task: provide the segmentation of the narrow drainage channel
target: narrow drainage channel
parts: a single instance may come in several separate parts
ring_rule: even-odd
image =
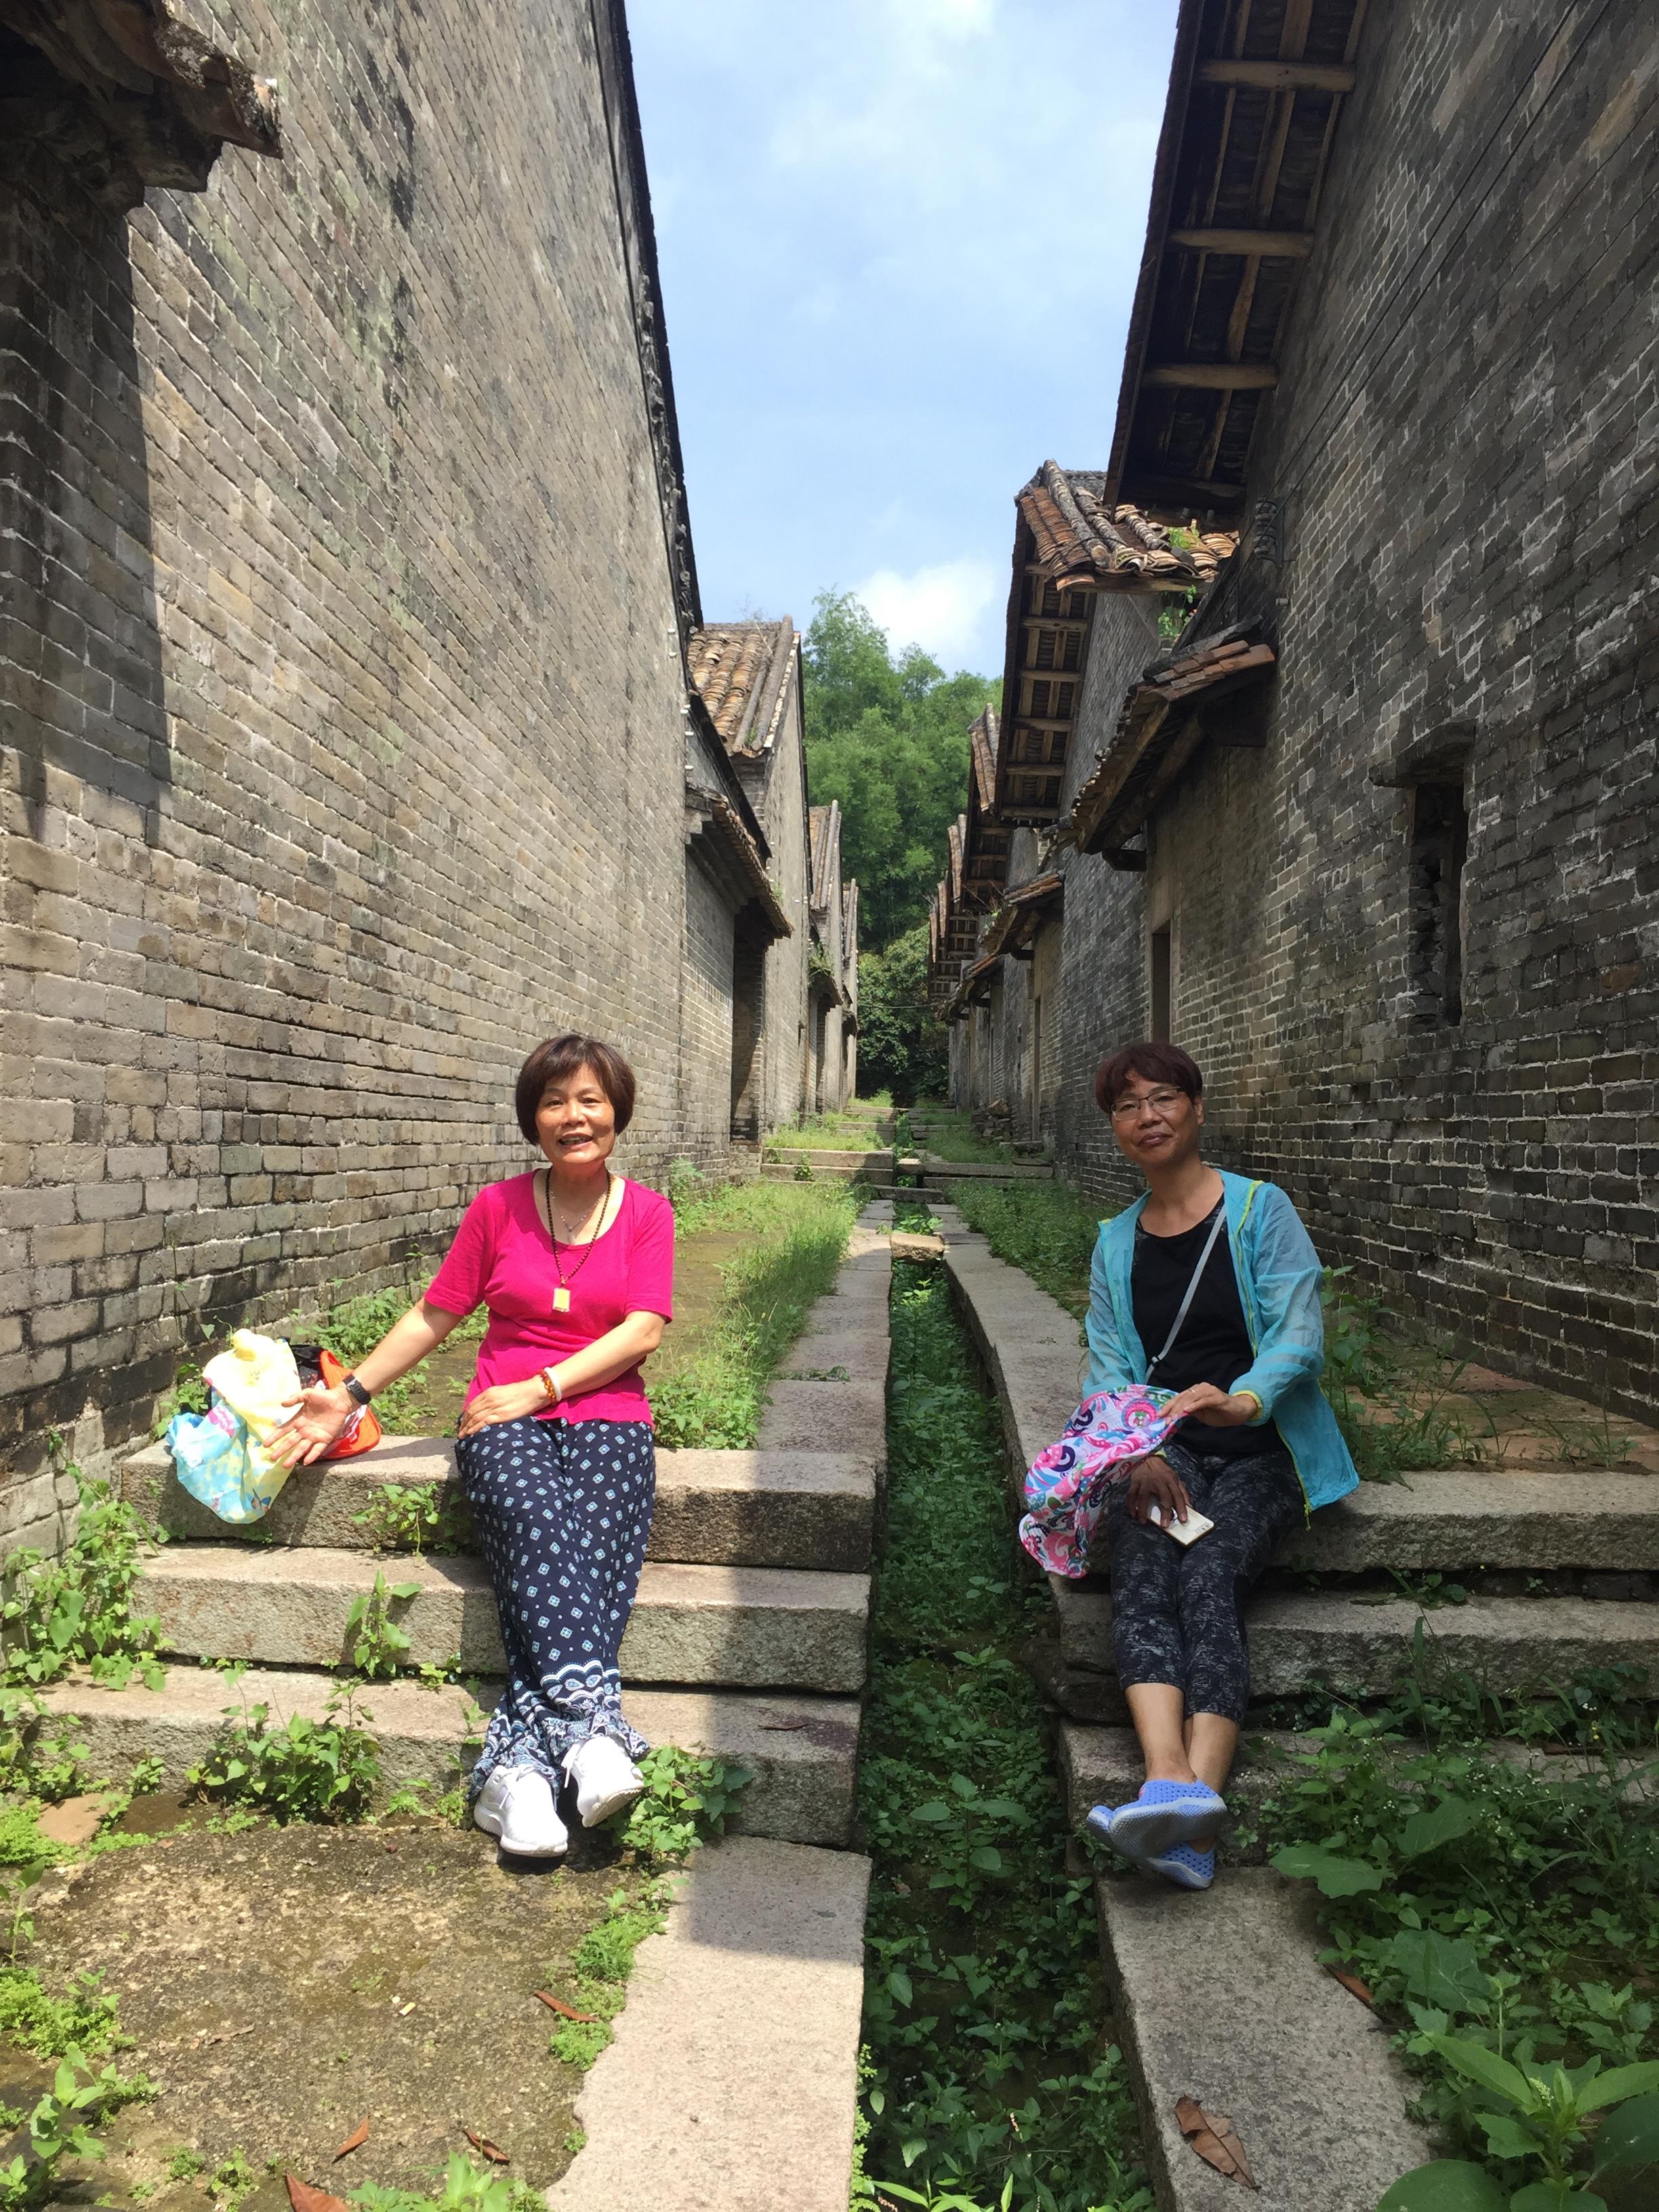
[[[860,2166],[854,2205],[949,2203],[954,2212],[1152,2212],[1126,2065],[1109,2029],[1090,1884],[1066,1872],[1066,1817],[1037,1695],[1018,1656],[1042,1611],[1041,1592],[1024,1576],[1006,1507],[999,1408],[980,1381],[942,1269],[898,1261],[894,1267],[887,1525],[875,1585],[872,1676],[865,1723],[860,1801],[865,1845],[874,1862],[867,1929]],[[925,1211],[900,1200],[901,1226],[926,1226]]]

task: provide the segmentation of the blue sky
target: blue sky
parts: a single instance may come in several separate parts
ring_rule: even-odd
[[[950,667],[1000,673],[1014,494],[1046,456],[1075,467],[1105,465],[1173,36],[1176,0],[629,0],[702,596],[708,619],[789,612],[804,629],[818,590],[855,589],[899,645],[917,641]]]

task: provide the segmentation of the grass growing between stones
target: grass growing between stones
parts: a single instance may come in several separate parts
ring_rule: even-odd
[[[1105,2022],[1090,1884],[1065,1872],[1066,1821],[1036,1692],[1016,1656],[1042,1595],[1022,1575],[1005,1499],[999,1414],[975,1378],[942,1271],[895,1266],[888,1528],[876,1589],[872,1663],[860,1786],[863,1833],[874,1862],[868,1928],[858,2204],[927,2203],[953,2190],[965,2207],[1013,2207],[1016,2212],[1149,2212],[1124,2063]]]
[[[694,1187],[677,1200],[677,1304],[682,1312],[646,1370],[659,1444],[665,1448],[744,1449],[756,1443],[767,1386],[803,1328],[815,1300],[832,1288],[860,1201],[846,1183],[764,1181],[701,1193]]]

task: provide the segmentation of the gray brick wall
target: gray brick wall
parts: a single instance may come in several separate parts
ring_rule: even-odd
[[[0,1272],[0,1463],[27,1474],[52,1421],[88,1456],[143,1428],[181,1347],[239,1319],[273,1317],[333,1281],[354,1290],[398,1279],[441,1246],[470,1194],[527,1160],[509,1111],[512,1074],[531,1042],[573,1024],[622,1043],[638,1068],[641,1106],[623,1160],[648,1176],[684,1148],[684,1105],[729,1081],[730,1029],[697,1028],[688,1073],[681,1018],[684,736],[676,614],[588,9],[460,1],[396,21],[327,0],[254,1],[225,34],[283,87],[287,153],[280,163],[228,152],[203,195],[157,191],[128,216],[102,210],[37,147],[0,152],[0,353],[11,405],[0,422],[0,742],[3,742],[3,1272]],[[40,1487],[19,1492],[13,1520],[38,1518]]]
[[[1257,611],[1273,620],[1281,658],[1266,750],[1203,750],[1155,817],[1146,877],[1109,878],[1098,862],[1067,862],[1060,1152],[1103,1201],[1127,1194],[1084,1085],[1100,1046],[1145,1030],[1146,927],[1172,927],[1175,1033],[1206,1069],[1215,1158],[1282,1182],[1304,1209],[1323,1253],[1484,1357],[1641,1414],[1659,1409],[1656,1350],[1656,893],[1655,474],[1659,471],[1659,353],[1649,301],[1658,97],[1646,27],[1633,11],[1586,6],[1554,13],[1415,0],[1371,13],[1251,495],[1282,502],[1285,562],[1246,562],[1209,611],[1206,629]],[[1472,725],[1462,1022],[1434,1026],[1412,976],[1412,794],[1369,780],[1407,746],[1454,722]],[[1098,618],[1090,683],[1120,682]]]

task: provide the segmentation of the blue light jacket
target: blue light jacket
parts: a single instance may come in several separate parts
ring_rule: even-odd
[[[1229,1242],[1253,1357],[1251,1367],[1230,1385],[1231,1393],[1252,1392],[1261,1403],[1261,1421],[1273,1420],[1292,1459],[1309,1510],[1331,1503],[1356,1487],[1358,1478],[1335,1418],[1318,1384],[1323,1364],[1321,1262],[1290,1199],[1275,1186],[1222,1171]],[[1091,1264],[1085,1394],[1146,1382],[1148,1360],[1133,1322],[1131,1281],[1136,1224],[1147,1200],[1145,1194],[1129,1209],[1102,1224]],[[1194,1423],[1191,1442],[1196,1446],[1202,1426]]]

